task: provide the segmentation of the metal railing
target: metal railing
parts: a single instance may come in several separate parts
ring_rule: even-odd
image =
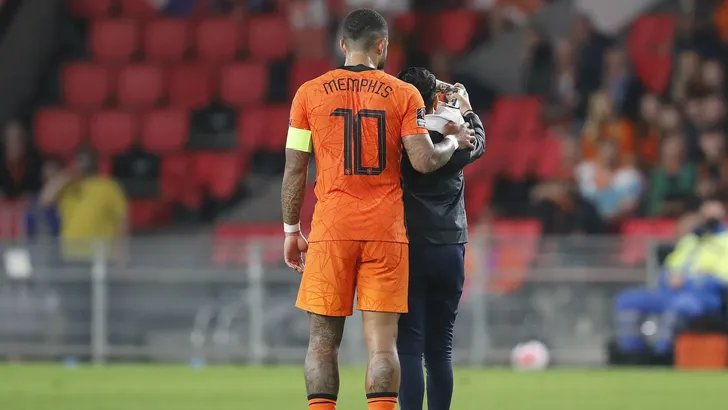
[[[0,276],[0,358],[49,359],[72,357],[103,363],[109,361],[168,361],[270,363],[299,362],[304,355],[307,339],[307,319],[293,306],[300,278],[281,263],[282,240],[262,238],[236,242],[203,236],[138,238],[131,240],[121,251],[103,244],[85,244],[95,252],[85,261],[68,262],[64,257],[64,248],[53,242],[5,244],[5,274]],[[550,345],[555,362],[578,364],[602,364],[604,343],[611,332],[611,302],[614,294],[625,287],[645,284],[653,267],[649,250],[653,243],[647,239],[628,243],[616,237],[543,238],[527,237],[493,237],[475,234],[467,248],[467,279],[456,329],[455,359],[460,364],[479,365],[505,362],[513,345],[536,337]],[[348,320],[341,357],[343,362],[356,363],[366,360],[359,314]],[[16,273],[24,258],[29,262],[26,275]]]

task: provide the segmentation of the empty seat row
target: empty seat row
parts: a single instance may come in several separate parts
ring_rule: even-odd
[[[131,19],[98,20],[92,23],[89,34],[89,46],[94,59],[104,62],[115,63],[131,61],[139,51],[143,51],[147,60],[158,62],[175,62],[184,60],[190,50],[194,49],[199,60],[214,62],[232,61],[243,52],[257,59],[266,60],[274,60],[284,58],[291,50],[291,36],[288,22],[283,17],[271,16],[263,16],[250,19],[246,24],[228,17],[208,18],[193,24],[187,20],[166,18],[147,22],[143,24]]]
[[[138,143],[148,152],[159,154],[179,152],[185,148],[190,132],[190,119],[189,112],[182,109],[169,107],[138,114],[120,110],[103,110],[88,115],[60,108],[49,108],[38,111],[35,118],[35,143],[39,150],[47,155],[67,156],[71,154],[83,143],[88,142],[98,152],[105,155],[112,155],[125,152]],[[248,154],[258,150],[271,152],[282,151],[285,146],[289,114],[289,108],[284,105],[273,105],[240,111],[237,120],[237,146],[239,152]]]
[[[152,64],[132,64],[122,67],[117,70],[90,63],[75,63],[64,68],[62,76],[63,99],[67,105],[77,108],[98,108],[108,104],[114,95],[119,106],[134,109],[154,107],[167,100],[171,105],[191,109],[198,108],[207,104],[218,96],[225,103],[233,105],[248,105],[265,101],[269,84],[269,69],[267,64],[253,62],[240,62],[218,68],[200,63],[189,63],[177,65],[168,69]],[[319,61],[294,64],[289,77],[289,93],[291,98],[301,84],[322,74],[330,68],[331,63],[328,59]]]

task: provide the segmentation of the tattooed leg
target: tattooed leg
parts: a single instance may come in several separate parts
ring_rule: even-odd
[[[399,314],[375,312],[362,312],[363,318],[364,330],[369,356],[366,381],[366,393],[375,396],[393,393],[395,398],[399,389],[400,379],[400,364],[396,348]]]
[[[327,395],[334,396],[338,395],[339,385],[338,352],[342,340],[345,321],[345,317],[330,317],[309,313],[309,327],[310,333],[309,344],[305,361],[305,376],[308,395]]]

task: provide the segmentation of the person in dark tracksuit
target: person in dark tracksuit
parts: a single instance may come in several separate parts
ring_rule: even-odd
[[[399,402],[401,410],[422,410],[425,391],[425,379],[422,368],[423,358],[427,373],[427,402],[429,410],[449,410],[453,391],[452,349],[454,325],[463,288],[465,244],[468,240],[467,225],[464,203],[464,187],[463,168],[483,155],[485,147],[485,132],[482,122],[472,110],[464,87],[457,85],[461,93],[447,95],[458,100],[459,109],[443,104],[437,105],[436,78],[424,68],[411,67],[402,71],[397,78],[414,85],[420,91],[427,107],[426,124],[433,142],[437,143],[443,140],[443,126],[449,122],[459,125],[466,121],[475,133],[475,149],[455,152],[447,164],[437,171],[429,174],[422,174],[414,170],[405,154],[402,161],[403,191],[407,229],[410,242],[409,252],[410,266],[409,297],[409,312],[401,317],[399,323],[398,349],[401,363],[401,385],[399,395]]]

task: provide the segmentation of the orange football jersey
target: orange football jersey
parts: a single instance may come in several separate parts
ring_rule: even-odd
[[[383,72],[362,65],[335,69],[300,86],[292,105],[289,127],[298,130],[310,130],[317,171],[315,191],[317,199],[309,241],[341,240],[407,242],[401,186],[402,137],[415,134],[426,134],[424,101],[415,87]]]

